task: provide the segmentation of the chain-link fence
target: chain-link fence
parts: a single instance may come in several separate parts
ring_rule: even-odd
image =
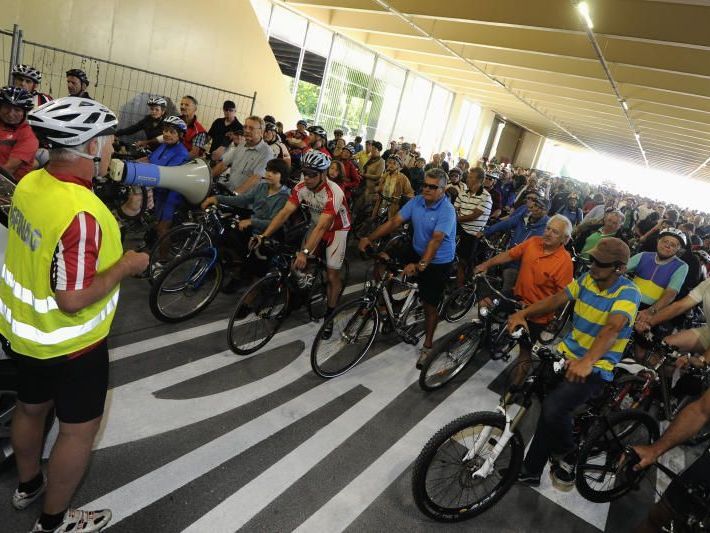
[[[182,96],[191,95],[198,100],[198,118],[207,129],[214,119],[223,116],[222,107],[225,100],[235,101],[238,118],[242,121],[253,112],[256,94],[246,95],[150,71],[92,57],[29,41],[23,40],[20,45],[19,62],[31,65],[42,72],[43,78],[39,90],[56,98],[67,94],[65,71],[74,68],[85,70],[90,81],[87,91],[92,97],[106,105],[118,114],[120,127],[125,127],[135,123],[147,114],[146,102],[150,96],[164,96],[168,101],[168,114],[179,114],[179,102]],[[13,33],[0,30],[0,65],[7,73],[10,67]]]

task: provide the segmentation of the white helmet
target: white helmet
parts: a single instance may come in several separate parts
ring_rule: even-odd
[[[99,136],[112,134],[116,129],[118,121],[114,113],[102,104],[91,99],[69,96],[48,102],[29,113],[27,119],[35,134],[40,140],[48,144],[50,148],[72,147],[80,145],[93,138]]]

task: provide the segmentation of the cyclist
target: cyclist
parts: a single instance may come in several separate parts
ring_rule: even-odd
[[[39,143],[27,121],[27,114],[33,107],[33,96],[27,91],[19,87],[3,87],[0,91],[0,167],[10,175],[18,183],[33,167]]]
[[[17,64],[12,67],[13,86],[27,90],[33,96],[33,103],[35,108],[40,106],[47,102],[52,100],[51,96],[37,91],[42,79],[42,73],[37,69],[29,65]]]
[[[464,278],[467,271],[476,261],[479,239],[478,235],[483,231],[490,215],[492,206],[492,199],[490,194],[483,186],[483,169],[475,168],[468,173],[467,188],[464,192],[458,195],[454,203],[454,207],[457,213],[458,231],[460,238],[457,247],[457,254],[459,259],[457,271],[457,283],[460,288],[464,285]]]
[[[466,184],[462,180],[463,173],[459,167],[453,166],[448,173],[449,182],[446,188],[446,193],[452,204],[454,203],[458,195],[459,195],[466,191]]]
[[[134,144],[139,147],[145,147],[156,148],[161,141],[157,138],[161,135],[163,127],[162,123],[166,113],[167,101],[163,96],[153,96],[148,99],[147,105],[149,112],[146,116],[136,123],[123,129],[119,129],[116,133],[117,137],[132,135],[142,130],[146,139],[137,141]]]
[[[564,247],[571,237],[572,225],[566,217],[558,214],[550,218],[542,236],[533,236],[522,243],[480,264],[475,269],[475,273],[484,272],[492,267],[514,261],[520,261],[520,269],[513,291],[514,296],[526,305],[530,305],[562,291],[573,279],[573,263],[570,255]],[[532,318],[528,321],[529,331],[529,339],[521,339],[519,345],[520,349],[514,372],[513,383],[520,384],[526,375],[530,365],[532,344],[538,340],[543,329],[554,317],[553,313]]]
[[[215,119],[212,124],[207,133],[208,136],[211,140],[211,158],[216,161],[220,159],[231,142],[230,136],[227,134],[231,132],[243,131],[243,126],[238,119],[236,115],[236,106],[235,101],[227,100],[223,102],[223,111],[224,117]]]
[[[627,272],[635,272],[636,275],[633,280],[641,292],[642,298],[638,319],[644,321],[673,302],[684,282],[688,272],[688,265],[682,260],[676,256],[680,249],[687,246],[686,237],[682,231],[674,228],[666,228],[660,232],[656,252],[641,252],[631,257],[627,267]]]
[[[485,228],[483,232],[484,236],[488,237],[498,232],[510,230],[509,247],[516,246],[532,236],[539,236],[543,234],[549,220],[547,213],[549,206],[547,200],[531,191],[526,198],[526,205],[520,207],[509,217]],[[509,294],[513,287],[518,274],[519,263],[515,261],[508,264],[502,273],[503,281],[503,291]]]
[[[350,230],[350,215],[344,193],[339,186],[326,177],[332,161],[328,156],[317,150],[312,150],[305,153],[301,160],[303,179],[293,188],[287,203],[260,235],[256,235],[257,244],[262,238],[272,236],[301,205],[305,205],[311,213],[311,226],[304,241],[304,247],[297,253],[292,267],[300,271],[306,267],[308,257],[314,254],[322,245],[325,250],[328,284],[327,295],[328,316],[331,315],[338,302],[342,288],[340,272],[345,256],[348,231]],[[324,338],[329,338],[332,333],[332,320],[322,332]]]
[[[373,217],[377,215],[382,201],[382,196],[393,198],[399,198],[398,202],[392,201],[389,206],[388,215],[388,219],[394,218],[401,206],[414,197],[414,192],[407,177],[401,173],[402,163],[398,155],[392,155],[388,158],[386,169],[376,190],[377,194],[372,213]]]
[[[334,153],[338,141],[342,139],[343,146],[348,142],[344,138],[344,133],[342,129],[337,128],[333,130],[333,139],[327,143],[327,149],[332,153]]]
[[[581,231],[576,237],[574,243],[575,249],[579,251],[580,256],[585,259],[589,259],[589,250],[593,249],[597,242],[603,238],[610,237],[618,237],[620,233],[625,217],[621,211],[615,209],[611,209],[605,214],[602,226],[597,228],[591,227],[586,230]],[[575,229],[575,236],[579,230],[578,225]]]
[[[286,143],[290,150],[292,159],[297,162],[299,161],[302,154],[310,148],[310,133],[307,131],[308,123],[302,119],[297,121],[296,128],[295,130],[291,130],[286,133]]]
[[[370,157],[364,165],[361,174],[364,179],[364,187],[356,203],[358,213],[374,202],[376,197],[376,192],[385,169],[386,163],[380,153],[382,149],[382,144],[377,141],[373,141],[371,148]]]
[[[350,206],[352,191],[358,187],[362,179],[357,165],[354,163],[352,158],[355,153],[355,148],[352,143],[348,143],[343,147],[337,160],[343,165],[343,174],[342,181],[337,184],[342,188],[348,202]],[[332,160],[335,162],[336,158]]]
[[[631,333],[641,296],[637,287],[624,274],[631,253],[626,243],[616,238],[602,238],[590,252],[592,263],[590,270],[571,282],[564,290],[531,305],[511,315],[508,320],[508,328],[512,331],[521,325],[528,329],[527,319],[546,315],[558,309],[571,300],[575,301],[571,331],[557,346],[567,360],[566,379],[546,395],[535,433],[525,458],[519,481],[534,486],[539,485],[541,474],[549,458],[554,458],[550,473],[554,487],[566,491],[574,487],[576,446],[573,439],[572,414],[574,410],[600,391],[605,383],[613,379],[613,369],[621,358]]]
[[[441,168],[433,168],[426,172],[422,193],[403,206],[397,215],[376,229],[373,233],[359,240],[359,249],[363,252],[376,240],[389,234],[407,221],[411,221],[414,230],[412,248],[395,258],[405,264],[404,274],[408,276],[418,275],[419,283],[419,293],[425,313],[425,337],[416,365],[420,369],[430,353],[438,320],[437,308],[442,297],[455,255],[456,225],[456,212],[444,193],[448,178],[446,174]]]
[[[691,506],[682,487],[689,484],[704,484],[707,490],[710,477],[710,448],[707,448],[686,470],[670,483],[660,500],[652,506],[645,521],[637,526],[635,533],[654,533],[660,531],[675,531],[670,525],[671,520],[681,518],[699,510]],[[637,445],[632,447],[640,458],[640,463],[633,468],[638,470],[646,468],[656,462],[658,458],[669,450],[680,445],[698,433],[710,420],[710,391],[706,391],[701,398],[685,407],[674,419],[659,440],[650,445]]]
[[[501,215],[503,205],[502,196],[496,185],[499,176],[497,174],[486,172],[484,177],[483,184],[484,188],[487,190],[491,197],[492,202],[491,211],[489,219],[491,221],[497,221]],[[478,167],[482,169],[482,167]]]
[[[189,95],[184,95],[180,102],[180,116],[187,126],[187,131],[183,137],[182,142],[188,150],[191,158],[203,157],[207,140],[207,133],[204,127],[197,119],[196,113],[198,104],[197,99]]]
[[[80,69],[71,69],[66,72],[67,89],[68,89],[69,96],[73,96],[90,99],[87,89],[90,82],[85,72]]]
[[[290,168],[291,163],[291,158],[290,153],[287,147],[280,139],[278,135],[277,129],[275,124],[271,122],[265,121],[265,125],[263,139],[269,146],[273,153],[273,157],[285,161]],[[287,176],[283,176],[283,183],[287,183]]]
[[[65,97],[46,104],[29,115],[27,119],[37,135],[51,148],[47,168],[29,173],[16,188],[9,217],[9,239],[0,281],[0,300],[4,310],[0,317],[0,332],[4,338],[3,347],[18,361],[19,377],[18,401],[12,425],[12,438],[20,483],[12,498],[12,505],[19,510],[26,508],[46,491],[42,513],[32,532],[70,531],[76,533],[99,531],[110,521],[111,512],[68,509],[71,499],[84,474],[101,421],[108,385],[109,359],[106,341],[117,306],[121,279],[144,271],[148,263],[148,255],[131,251],[123,253],[118,225],[109,210],[92,192],[92,179],[106,174],[111,157],[113,135],[117,122],[114,114],[104,106],[89,99]],[[59,435],[51,451],[47,478],[42,473],[40,460],[45,419],[53,405],[60,423]]]
[[[332,158],[332,154],[330,152],[327,147],[327,134],[325,130],[320,126],[315,125],[308,127],[308,131],[310,135],[308,144],[312,150],[317,150],[328,156],[330,158]]]
[[[569,219],[573,226],[578,226],[585,219],[581,208],[578,207],[579,197],[577,192],[572,191],[568,194],[565,202],[559,208],[556,213],[564,216]]]

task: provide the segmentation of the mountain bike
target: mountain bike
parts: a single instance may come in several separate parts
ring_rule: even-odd
[[[489,276],[485,273],[478,273],[469,284],[474,299],[487,297],[488,305],[478,307],[478,317],[454,331],[445,343],[437,350],[432,352],[424,362],[420,373],[419,384],[422,389],[428,391],[440,388],[460,373],[479,350],[486,350],[492,359],[508,359],[518,340],[508,333],[506,321],[508,314],[522,308],[522,303],[504,295],[498,288],[502,283],[500,279]]]
[[[279,330],[282,322],[295,310],[304,305],[310,320],[317,321],[325,316],[327,309],[327,295],[326,266],[323,246],[320,246],[312,256],[308,258],[308,265],[303,272],[296,272],[291,267],[298,246],[280,243],[272,239],[263,239],[258,251],[253,248],[248,254],[263,254],[262,257],[270,257],[271,271],[253,283],[240,297],[228,323],[228,343],[231,350],[240,355],[247,355],[255,352],[267,344]],[[344,288],[349,276],[349,265],[345,259],[341,272],[341,279]]]
[[[506,390],[496,411],[471,413],[452,421],[437,432],[426,444],[414,462],[412,480],[412,490],[415,504],[426,515],[440,522],[456,522],[473,518],[495,505],[510,489],[517,479],[522,466],[525,446],[519,427],[529,410],[534,398],[542,398],[561,380],[564,364],[562,356],[548,347],[537,344],[533,347],[533,371],[516,392]],[[578,410],[574,415],[575,440],[580,446],[576,475],[577,486],[587,487],[598,479],[603,479],[612,471],[616,472],[619,459],[628,445],[648,444],[658,438],[659,430],[657,422],[648,414],[640,411],[605,412],[599,403],[591,402]],[[601,490],[606,498],[618,498],[633,488],[632,480],[616,477],[614,486]]]
[[[311,366],[315,374],[326,379],[342,375],[358,364],[367,353],[376,338],[380,324],[384,322],[384,332],[392,331],[405,343],[416,345],[424,333],[424,310],[419,298],[417,282],[402,277],[402,265],[395,260],[378,257],[378,261],[385,267],[385,271],[379,280],[368,280],[365,284],[364,296],[341,305],[323,322],[313,342],[311,349]],[[327,324],[332,324],[332,334],[326,339],[322,333]],[[403,296],[397,301],[393,298],[395,292]],[[376,256],[371,249],[367,254],[372,257]]]

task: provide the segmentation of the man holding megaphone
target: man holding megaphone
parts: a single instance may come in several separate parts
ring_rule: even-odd
[[[19,476],[19,485],[12,498],[12,505],[19,510],[26,508],[46,491],[42,513],[32,531],[70,530],[77,533],[101,530],[112,517],[109,510],[87,512],[68,508],[74,493],[84,474],[103,413],[108,384],[109,359],[106,341],[118,302],[119,284],[125,277],[143,272],[149,263],[147,254],[130,251],[123,253],[118,225],[110,211],[92,192],[92,178],[104,175],[108,169],[117,121],[115,114],[98,102],[81,97],[65,97],[45,104],[27,115],[34,132],[49,148],[49,162],[45,168],[28,173],[15,189],[8,221],[8,243],[0,281],[0,334],[4,350],[17,361],[19,374],[18,400],[12,425],[12,440]],[[59,435],[50,455],[46,478],[40,467],[45,420],[53,405],[59,420]]]

